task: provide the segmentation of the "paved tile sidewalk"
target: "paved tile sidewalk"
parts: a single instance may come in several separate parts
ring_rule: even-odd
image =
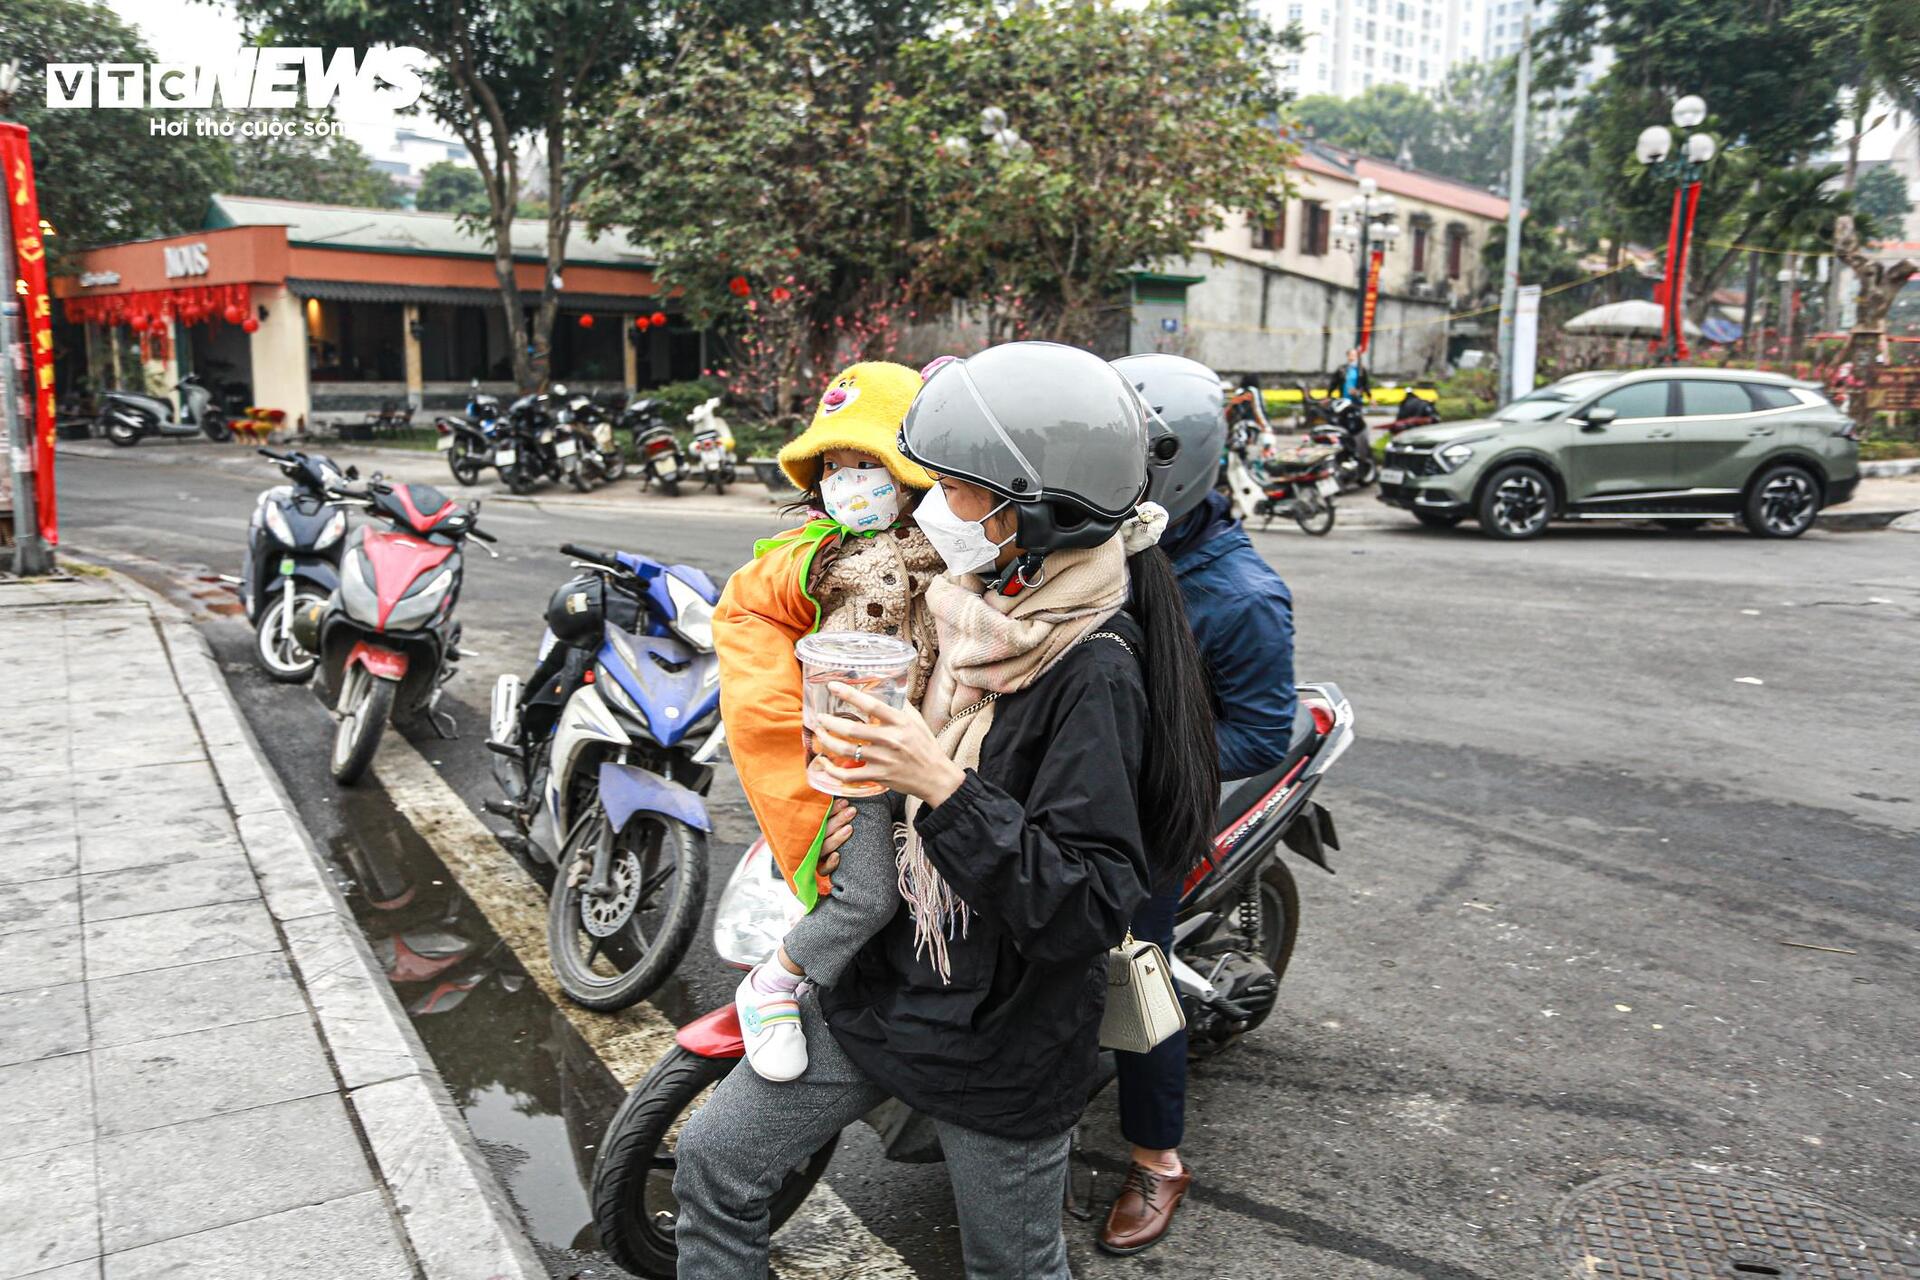
[[[197,1280],[380,1280],[530,1277],[544,1275],[352,923],[276,780],[266,773],[207,650],[189,625],[113,578],[0,586],[0,1098],[0,1280],[130,1280],[190,1276]]]

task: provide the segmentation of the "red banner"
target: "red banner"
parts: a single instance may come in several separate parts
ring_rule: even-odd
[[[1385,249],[1375,247],[1371,252],[1364,303],[1360,349],[1363,353],[1369,348],[1374,326]]]
[[[4,172],[4,195],[8,212],[17,281],[7,282],[8,290],[22,303],[24,336],[30,353],[27,372],[33,417],[31,438],[37,515],[41,535],[50,546],[58,543],[54,469],[55,397],[51,304],[46,271],[46,249],[40,219],[27,129],[16,124],[0,124],[0,172]]]

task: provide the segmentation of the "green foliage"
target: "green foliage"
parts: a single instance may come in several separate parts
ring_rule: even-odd
[[[73,253],[95,244],[169,234],[199,226],[210,196],[225,183],[230,171],[225,142],[210,137],[150,137],[146,113],[126,110],[48,110],[45,106],[44,66],[50,61],[144,63],[155,58],[136,33],[105,6],[70,0],[4,0],[4,18],[0,18],[0,63],[17,59],[21,67],[12,117],[30,130],[42,217],[56,229],[48,244],[56,270]]]
[[[699,405],[721,393],[720,384],[708,378],[671,383],[638,393],[639,398],[651,398],[660,402],[665,421],[677,430],[685,428],[687,416]]]
[[[1117,317],[1116,300],[1124,271],[1186,255],[1198,236],[1220,224],[1220,201],[1231,198],[1256,218],[1273,216],[1286,194],[1291,146],[1271,125],[1278,112],[1271,63],[1287,37],[1244,12],[1185,15],[1161,1],[1126,10],[1111,4],[1041,0],[1004,11],[982,4],[956,15],[951,33],[903,50],[904,83],[913,87],[898,116],[894,147],[913,160],[914,204],[927,233],[913,243],[916,279],[933,292],[1021,309],[1030,335],[1093,345]],[[1001,108],[1022,141],[1009,149],[982,137],[984,108]]]
[[[376,208],[400,207],[402,194],[388,175],[375,168],[364,149],[347,137],[298,134],[289,136],[249,137],[237,135],[229,141],[233,175],[226,189],[230,194]],[[233,112],[234,119],[288,119],[289,112]],[[328,119],[324,113],[314,112],[307,117],[316,121]]]
[[[1868,171],[1857,180],[1854,193],[1854,207],[1859,214],[1870,220],[1877,235],[1898,239],[1905,218],[1913,211],[1913,206],[1905,180],[1899,172],[1887,166],[1879,166]]]
[[[1377,84],[1356,97],[1344,99],[1323,95],[1302,98],[1294,106],[1299,124],[1312,127],[1317,139],[1391,161],[1404,154],[1414,166],[1486,188],[1505,182],[1510,159],[1514,71],[1512,59],[1497,63],[1467,62],[1451,67],[1442,85],[1430,95],[1399,84]],[[1535,135],[1529,145],[1535,155],[1544,149],[1540,118],[1535,118]]]
[[[482,217],[489,210],[485,184],[475,167],[443,159],[422,170],[415,206],[421,211],[450,212]]]

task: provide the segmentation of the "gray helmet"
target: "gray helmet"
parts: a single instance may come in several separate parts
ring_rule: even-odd
[[[1171,354],[1151,353],[1126,356],[1113,362],[1154,414],[1156,421],[1149,452],[1149,498],[1169,510],[1170,522],[1176,522],[1196,508],[1213,488],[1226,438],[1225,395],[1217,373],[1197,361]]]
[[[1146,490],[1149,412],[1120,373],[1092,352],[1054,343],[1015,341],[943,365],[931,375],[905,416],[898,441],[907,458],[934,472],[978,484],[1012,501],[1018,516],[1017,544],[1031,552],[1097,545],[1109,538],[1140,502]]]

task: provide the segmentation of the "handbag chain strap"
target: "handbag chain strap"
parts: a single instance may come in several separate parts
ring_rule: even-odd
[[[1137,659],[1138,655],[1132,644],[1124,637],[1112,631],[1102,630],[1085,634],[1075,642],[1075,646],[1092,639],[1103,638],[1110,639],[1121,645],[1129,654]],[[994,691],[952,714],[949,718],[949,723],[976,712],[997,700],[1001,695],[1001,691]]]

